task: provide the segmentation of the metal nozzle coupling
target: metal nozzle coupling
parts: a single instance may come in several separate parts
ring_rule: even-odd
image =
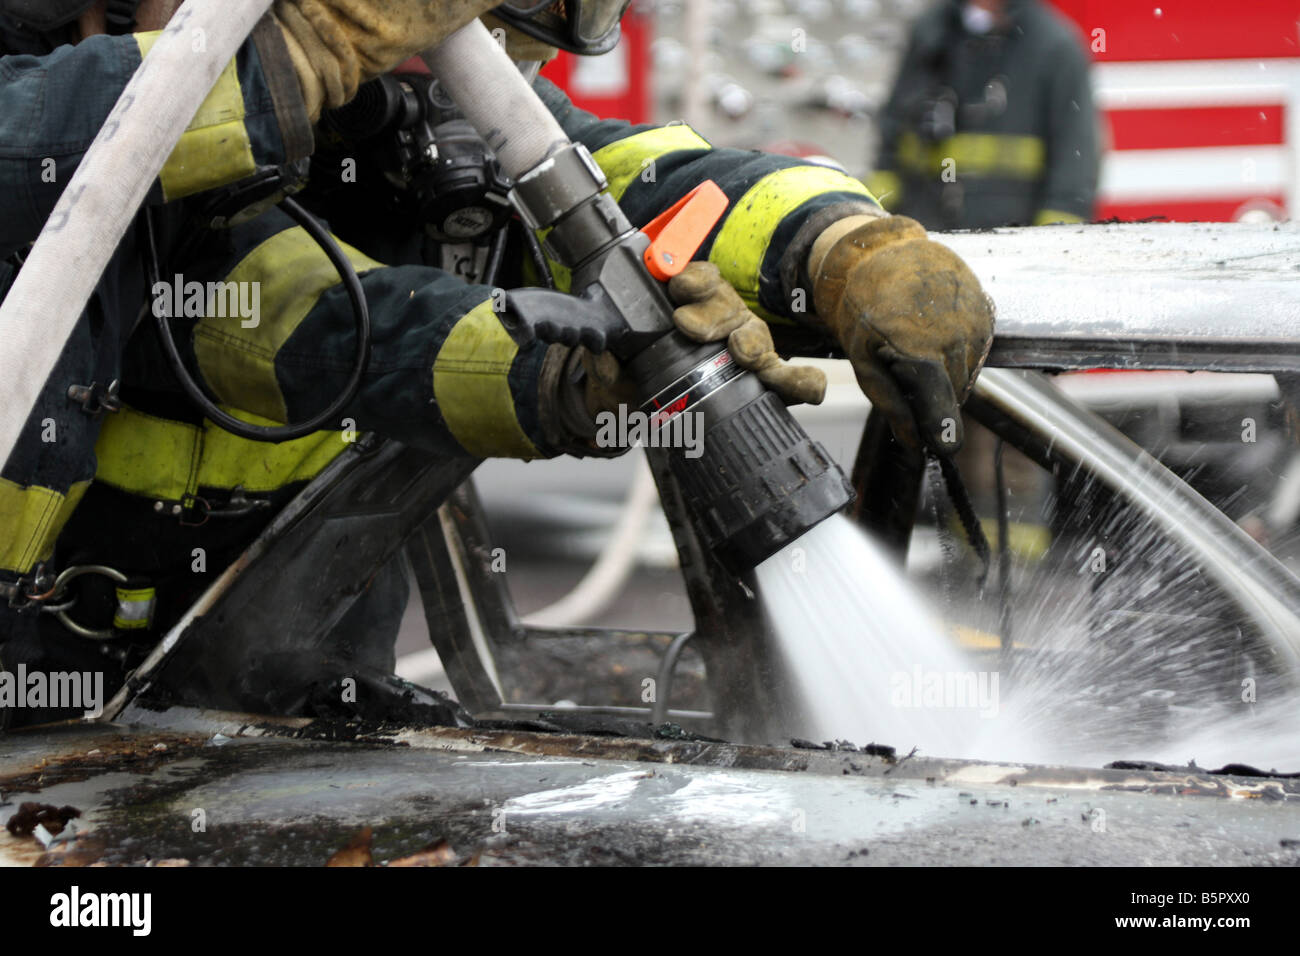
[[[516,337],[584,345],[594,351],[609,350],[628,365],[654,429],[668,428],[681,415],[700,415],[702,450],[698,458],[687,457],[683,448],[671,449],[670,462],[706,546],[734,573],[750,569],[853,500],[851,485],[825,450],[806,435],[779,397],[768,391],[754,374],[736,365],[724,343],[697,344],[676,330],[663,285],[652,277],[642,260],[650,239],[630,226],[603,188],[603,180],[581,146],[563,149],[518,181],[516,197],[536,228],[550,227],[547,242],[558,259],[574,263],[573,297],[542,290],[520,290],[509,292],[503,321]]]
[[[650,413],[664,413],[660,427],[667,427],[677,414],[703,415],[702,453],[694,459],[675,449],[669,462],[705,544],[731,572],[738,573],[754,567],[851,502],[855,494],[842,471],[820,444],[811,440],[780,399],[761,384],[755,375],[736,366],[728,351],[715,345],[697,345],[674,331],[633,359],[632,370],[646,398],[641,409]]]

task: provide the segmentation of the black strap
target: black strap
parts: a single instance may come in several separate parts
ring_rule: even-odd
[[[136,13],[140,0],[107,0],[106,19],[109,34],[119,35],[133,32],[136,24]]]
[[[78,39],[75,23],[78,17],[93,5],[94,0],[0,0],[0,55],[23,54],[41,56],[47,54],[60,45],[74,42]],[[107,0],[106,23],[108,34],[123,35],[134,31],[136,24],[136,13],[140,0]]]
[[[11,18],[21,27],[37,32],[48,32],[64,26],[75,20],[93,4],[93,0],[0,0],[0,12]]]

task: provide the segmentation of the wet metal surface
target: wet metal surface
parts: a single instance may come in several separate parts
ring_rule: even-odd
[[[1300,365],[1300,224],[1155,223],[1071,225],[949,233],[935,237],[960,253],[998,305],[998,331],[989,362],[990,366],[1080,368],[1093,366],[1189,368],[1246,371],[1296,370]]]
[[[1200,771],[1074,770],[879,756],[847,751],[746,747],[697,741],[645,740],[510,731],[358,728],[174,711],[140,718],[173,727],[72,726],[0,737],[0,824],[28,799],[80,809],[72,834],[46,849],[35,839],[0,833],[0,862],[22,865],[144,864],[149,863],[322,865],[364,827],[374,828],[374,860],[385,864],[445,838],[460,858],[476,858],[479,865],[560,864],[1154,864],[1295,865],[1299,860],[1300,781],[1207,774]]]

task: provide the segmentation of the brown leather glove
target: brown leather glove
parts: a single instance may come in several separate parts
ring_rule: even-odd
[[[820,404],[826,391],[826,378],[821,370],[811,366],[789,364],[777,355],[768,324],[748,309],[736,290],[721,276],[716,264],[695,260],[669,281],[669,296],[677,305],[673,317],[676,327],[689,338],[698,342],[726,341],[733,357],[738,364],[756,373],[763,384],[778,394],[788,404],[805,403]]]
[[[314,123],[323,108],[335,108],[348,103],[361,83],[388,72],[410,57],[434,45],[475,18],[497,6],[500,0],[276,0],[272,11],[282,29],[301,85],[308,113]]]
[[[955,253],[930,239],[917,221],[901,216],[861,216],[850,217],[827,228],[815,241],[808,260],[816,317],[842,346],[867,397],[886,414],[897,438],[913,447],[923,445],[948,454],[958,450],[963,439],[959,405],[966,398],[991,346],[995,308],[973,273]]]
[[[585,407],[592,421],[596,421],[599,414],[605,411],[616,412],[621,405],[633,410],[640,405],[636,385],[611,352],[593,353],[583,347],[579,347],[580,361],[586,373],[584,389]]]

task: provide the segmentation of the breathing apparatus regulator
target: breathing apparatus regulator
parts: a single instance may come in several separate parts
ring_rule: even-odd
[[[513,213],[508,195],[513,184],[502,173],[489,147],[460,113],[435,80],[427,74],[408,72],[383,76],[362,85],[356,97],[344,107],[326,112],[321,122],[327,140],[349,152],[361,150],[403,200],[403,206],[423,223],[428,237],[443,243],[484,242],[502,228]]]

